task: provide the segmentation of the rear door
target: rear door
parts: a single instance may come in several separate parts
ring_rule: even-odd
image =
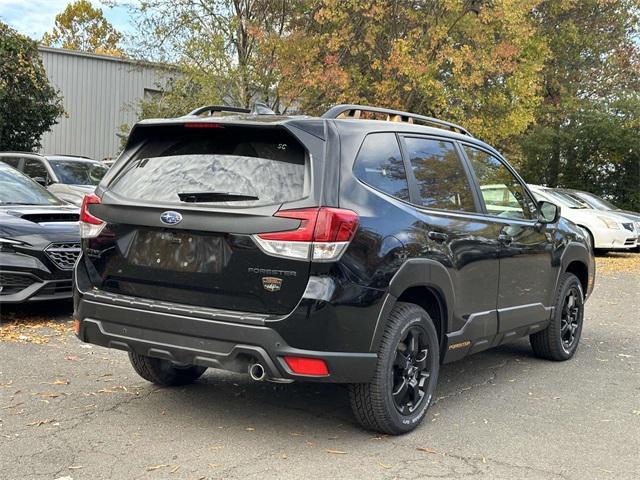
[[[322,157],[322,142],[311,139],[307,145],[282,127],[248,127],[212,124],[188,124],[177,126],[150,128],[142,145],[108,182],[108,186],[101,185],[102,204],[92,206],[91,212],[108,224],[99,237],[86,241],[85,258],[95,287],[110,292],[145,298],[205,307],[271,314],[289,313],[300,300],[307,284],[310,263],[307,258],[292,259],[265,252],[253,238],[260,233],[297,229],[304,221],[273,216],[280,208],[293,209],[318,205],[320,192],[312,187],[311,149]]]
[[[402,135],[403,143],[409,163],[410,184],[416,187],[412,194],[412,202],[417,204],[416,221],[411,230],[415,243],[409,247],[419,249],[411,252],[411,256],[423,256],[440,262],[446,269],[452,281],[455,294],[452,331],[449,335],[450,350],[448,359],[467,353],[471,338],[474,342],[473,350],[477,351],[488,347],[497,330],[496,300],[498,289],[498,246],[494,224],[482,215],[480,204],[470,180],[470,173],[462,160],[461,152],[454,141],[444,138],[409,135]]]
[[[503,161],[491,153],[476,146],[463,143],[463,148],[478,182],[487,217],[495,227],[500,245],[500,276],[498,300],[498,312],[501,332],[508,332],[523,326],[543,321],[549,317],[548,305],[551,305],[557,275],[558,261],[554,262],[553,232],[554,226],[537,224],[537,209],[536,204],[520,181]]]

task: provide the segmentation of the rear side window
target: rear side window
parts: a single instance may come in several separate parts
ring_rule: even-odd
[[[4,162],[12,167],[17,169],[19,164],[19,158],[15,157],[0,157],[0,161]]]
[[[465,170],[452,142],[434,139],[414,137],[406,137],[405,141],[412,168],[417,184],[420,196],[420,203],[424,206],[431,208],[460,211],[476,211],[472,191]]]
[[[166,139],[167,135],[159,135],[149,140],[137,155],[127,164],[110,185],[112,191],[127,198],[155,202],[172,203],[193,202],[214,204],[218,206],[256,206],[295,201],[308,195],[309,171],[305,149],[284,130],[232,127],[185,129],[177,139],[175,132]]]
[[[354,174],[358,179],[376,189],[395,197],[409,201],[409,192],[405,169],[397,139],[394,133],[373,133],[366,137],[361,147],[354,165]]]
[[[24,174],[32,178],[41,178],[46,180],[48,177],[48,172],[42,161],[34,159],[25,159],[23,169]]]

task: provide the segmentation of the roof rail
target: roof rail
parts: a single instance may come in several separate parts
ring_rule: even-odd
[[[196,116],[201,115],[205,113],[228,112],[237,113],[251,113],[251,110],[246,108],[236,107],[217,105],[201,106],[184,116]]]
[[[463,134],[463,135],[472,136],[468,130],[456,124],[434,118],[407,112],[377,107],[349,104],[341,104],[332,107],[321,116],[324,118],[344,118],[359,119],[361,112],[370,112],[386,114],[389,121],[414,123],[414,120],[439,128],[443,128]]]

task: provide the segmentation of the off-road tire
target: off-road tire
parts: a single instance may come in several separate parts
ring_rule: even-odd
[[[425,310],[414,304],[398,302],[390,314],[378,351],[378,359],[375,373],[371,383],[349,385],[349,392],[352,409],[358,421],[364,428],[386,434],[402,434],[411,431],[421,423],[434,396],[439,371],[440,357],[438,335],[431,318]],[[423,399],[412,413],[404,415],[397,409],[393,399],[393,364],[396,357],[396,350],[409,329],[416,326],[423,329],[428,343],[427,363],[430,375]]]
[[[554,306],[553,318],[545,330],[530,335],[530,343],[535,355],[541,358],[556,361],[565,361],[571,358],[575,353],[578,346],[583,324],[584,314],[584,296],[582,286],[579,280],[574,274],[568,273],[564,273],[560,278]],[[562,339],[562,322],[563,310],[567,296],[572,289],[579,292],[578,319],[578,326],[575,335],[575,340],[569,348],[566,348]]]
[[[193,365],[183,366],[179,366],[168,360],[155,358],[141,355],[133,352],[129,352],[129,357],[131,364],[136,372],[143,378],[153,383],[165,386],[179,386],[192,383],[197,379],[205,372],[207,368]]]

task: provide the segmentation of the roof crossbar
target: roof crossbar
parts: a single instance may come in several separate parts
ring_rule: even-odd
[[[456,124],[434,118],[407,112],[377,107],[361,105],[347,104],[341,104],[332,107],[322,115],[322,118],[339,119],[337,118],[356,119],[361,119],[361,112],[369,112],[387,114],[387,121],[398,121],[412,123],[416,120],[422,123],[457,132],[468,136],[472,136],[468,130]]]
[[[186,116],[196,116],[208,113],[212,114],[218,112],[246,113],[251,113],[251,110],[246,108],[236,107],[217,105],[210,105],[208,106],[203,106],[196,109],[187,114]]]

